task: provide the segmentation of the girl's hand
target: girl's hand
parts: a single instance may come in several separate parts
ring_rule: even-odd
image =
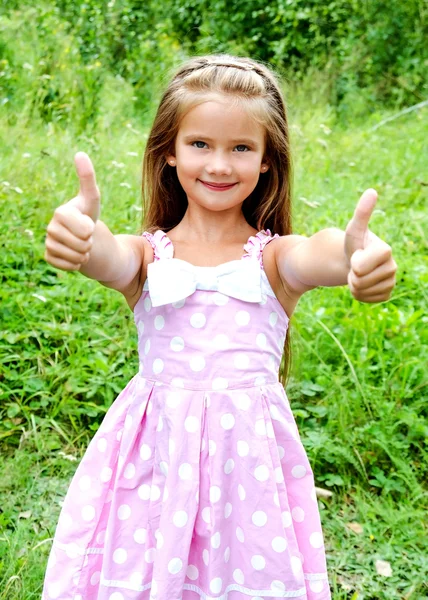
[[[368,224],[377,201],[377,194],[375,190],[369,189],[363,193],[358,203],[353,216],[346,228],[345,233],[344,251],[350,268],[348,275],[348,283],[351,293],[357,300],[369,303],[380,302],[388,300],[396,281],[395,274],[398,267],[392,257],[391,247],[379,238],[368,229]]]
[[[92,164],[87,154],[80,152],[75,155],[75,165],[80,184],[80,188],[76,197],[55,210],[54,215],[47,228],[45,259],[50,264],[63,270],[70,271],[79,270],[89,259],[92,246],[92,237],[99,214],[100,208],[100,194],[96,183],[95,172]]]

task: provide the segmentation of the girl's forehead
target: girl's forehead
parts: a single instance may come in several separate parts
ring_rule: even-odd
[[[209,99],[192,107],[185,113],[180,122],[178,135],[187,135],[191,133],[201,133],[205,132],[219,136],[227,135],[231,137],[242,135],[250,135],[264,138],[265,134],[265,127],[257,121],[251,111],[241,104],[233,101]]]

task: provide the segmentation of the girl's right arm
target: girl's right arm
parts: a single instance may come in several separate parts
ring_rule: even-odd
[[[131,307],[135,304],[141,291],[145,244],[142,237],[129,235],[113,235],[106,225],[98,219],[100,208],[100,195],[96,182],[94,169],[88,155],[78,152],[75,157],[76,170],[80,183],[80,189],[78,195],[66,204],[57,208],[47,230],[45,259],[55,267],[68,271],[78,270],[85,275],[123,293]]]

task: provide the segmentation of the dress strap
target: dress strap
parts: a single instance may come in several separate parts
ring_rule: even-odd
[[[173,244],[166,234],[162,230],[158,230],[153,234],[146,231],[142,235],[148,240],[152,247],[154,252],[154,261],[162,259],[168,259],[173,258],[174,252]]]
[[[272,235],[269,229],[259,231],[255,236],[251,236],[248,241],[244,246],[244,254],[242,259],[251,259],[258,260],[262,268],[263,266],[262,254],[264,247],[274,239],[280,237],[279,234]]]

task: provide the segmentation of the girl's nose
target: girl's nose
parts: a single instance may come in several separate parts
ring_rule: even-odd
[[[232,168],[226,156],[224,156],[220,153],[216,153],[211,156],[206,166],[206,170],[208,174],[213,175],[224,175],[229,176],[232,172]]]

